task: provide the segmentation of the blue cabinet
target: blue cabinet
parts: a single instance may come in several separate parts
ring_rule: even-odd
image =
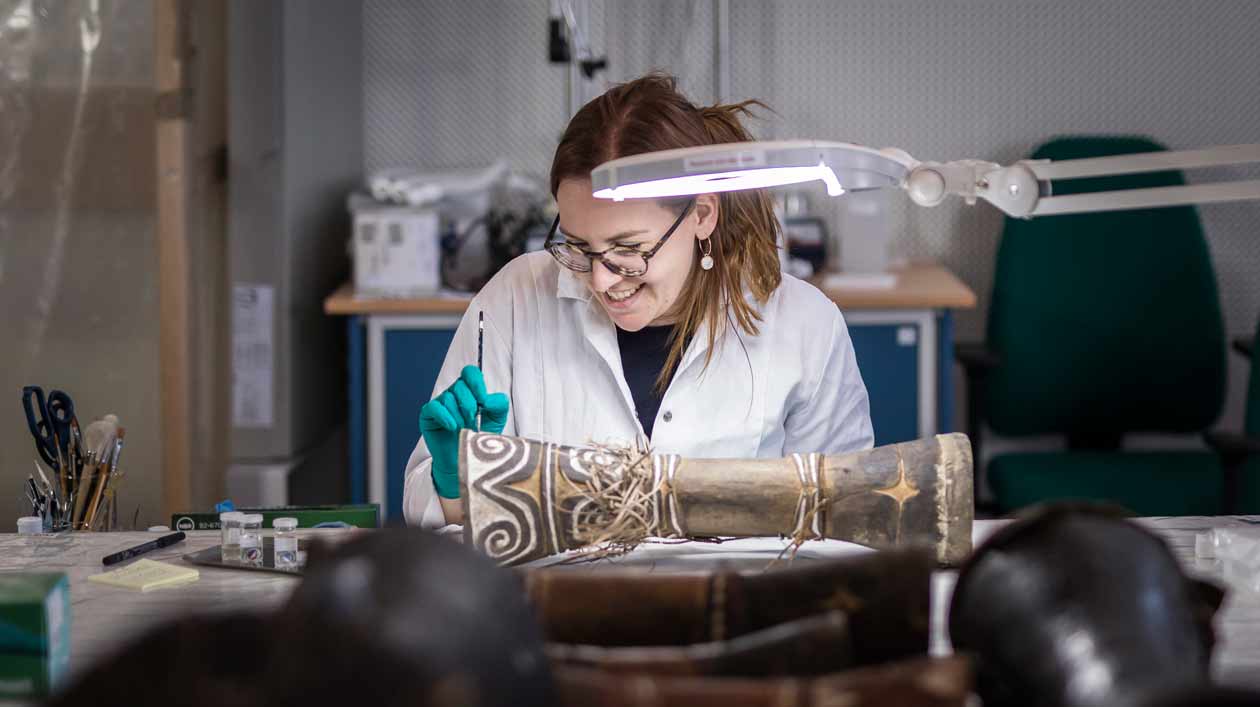
[[[435,382],[460,319],[460,315],[358,315],[350,318],[349,326],[351,425],[351,499],[355,502],[371,501],[381,504],[387,520],[401,520],[405,465],[419,438],[418,418],[420,407],[430,399]]]
[[[351,500],[380,502],[388,520],[400,521],[405,465],[419,437],[418,412],[428,400],[460,316],[456,315],[360,315],[351,317],[349,325],[351,364]],[[928,436],[951,428],[952,393],[949,372],[952,330],[949,310],[861,310],[845,312],[858,363],[868,392],[877,446]]]
[[[430,329],[393,328],[385,331],[383,336],[385,369],[384,402],[384,415],[386,487],[388,506],[387,517],[399,517],[403,492],[404,470],[419,436],[418,420],[420,407],[429,400],[449,346],[454,334],[454,328]]]
[[[921,384],[918,368],[921,334],[917,323],[851,325],[850,332],[860,372],[867,387],[876,446],[918,438],[919,424],[919,393]]]

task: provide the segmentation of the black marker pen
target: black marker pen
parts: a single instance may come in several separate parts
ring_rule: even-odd
[[[102,564],[108,566],[130,559],[153,550],[164,548],[184,540],[186,536],[184,532],[176,532],[145,543],[107,556],[102,560]]]

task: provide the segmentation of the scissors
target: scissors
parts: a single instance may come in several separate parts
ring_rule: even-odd
[[[43,390],[38,386],[27,386],[23,388],[22,401],[25,414],[40,457],[55,471],[61,471],[62,466],[61,460],[69,458],[67,453],[70,442],[72,424],[76,423],[74,404],[69,395],[59,390],[51,391],[46,400]]]

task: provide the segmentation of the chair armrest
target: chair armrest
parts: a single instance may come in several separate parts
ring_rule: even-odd
[[[1238,457],[1246,457],[1252,454],[1260,454],[1260,438],[1249,436],[1238,432],[1222,431],[1207,431],[1203,435],[1205,442],[1217,452],[1227,459]]]
[[[1248,459],[1254,455],[1260,456],[1260,439],[1236,432],[1220,431],[1208,431],[1203,434],[1205,442],[1220,455],[1224,490],[1224,514],[1231,515],[1238,512],[1238,497],[1240,489],[1241,474]]]
[[[966,430],[972,449],[974,474],[973,485],[975,509],[979,510],[983,505],[980,499],[982,484],[985,474],[982,452],[982,425],[986,417],[984,406],[986,380],[989,372],[1000,364],[1000,357],[992,351],[982,342],[960,342],[955,345],[954,350],[955,357],[964,369],[967,394]]]
[[[1252,357],[1254,349],[1254,339],[1249,337],[1240,337],[1232,341],[1232,346],[1234,351],[1249,359]]]
[[[968,375],[982,374],[998,366],[1001,360],[999,355],[987,347],[984,342],[958,342],[954,348],[955,357],[963,367]]]

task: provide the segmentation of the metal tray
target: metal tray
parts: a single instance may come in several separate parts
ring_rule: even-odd
[[[261,565],[226,562],[222,561],[222,546],[218,545],[196,552],[183,555],[184,560],[197,565],[209,566],[227,569],[279,573],[289,575],[302,575],[305,567],[305,561],[310,544],[307,539],[298,539],[298,546],[299,566],[293,569],[278,568],[275,566],[273,537],[263,536],[263,561]]]

